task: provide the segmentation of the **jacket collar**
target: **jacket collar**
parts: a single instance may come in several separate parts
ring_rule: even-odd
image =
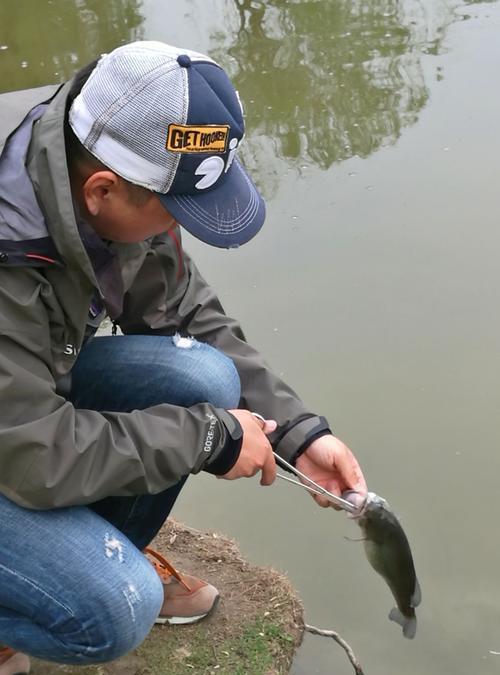
[[[64,121],[67,98],[72,82],[70,81],[61,87],[49,103],[41,118],[34,125],[27,163],[27,168],[45,219],[49,234],[66,265],[81,270],[94,287],[98,287],[93,267],[81,238],[76,222],[67,164],[64,134]]]

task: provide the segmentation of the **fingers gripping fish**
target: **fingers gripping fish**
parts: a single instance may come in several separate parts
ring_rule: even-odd
[[[385,500],[373,493],[369,493],[359,515],[354,516],[364,535],[363,539],[366,555],[371,565],[386,581],[396,601],[397,607],[393,608],[389,614],[389,619],[396,622],[402,627],[404,636],[411,639],[416,635],[416,620],[415,609],[421,601],[421,593],[408,540],[398,520]],[[350,495],[342,495],[348,500]]]

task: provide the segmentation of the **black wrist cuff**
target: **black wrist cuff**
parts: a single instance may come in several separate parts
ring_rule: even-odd
[[[232,415],[226,411],[226,415],[230,418],[229,424],[225,424],[227,419],[223,420],[226,433],[226,440],[224,445],[215,458],[204,465],[203,470],[214,475],[221,476],[225,474],[234,466],[238,459],[240,454],[243,440],[243,431],[237,419]]]
[[[323,429],[312,435],[307,438],[304,442],[297,450],[292,457],[290,462],[294,467],[297,460],[307,449],[314,441],[321,437],[325,435],[331,435],[330,429]]]
[[[285,431],[281,433],[277,443],[273,442],[275,452],[289,463],[294,465],[297,459],[309,446],[316,439],[332,433],[327,420],[323,416],[310,415],[306,416],[302,416],[286,427]]]

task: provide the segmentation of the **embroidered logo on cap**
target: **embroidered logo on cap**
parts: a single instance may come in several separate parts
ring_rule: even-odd
[[[168,133],[166,147],[169,151],[184,153],[224,153],[226,150],[229,131],[229,125],[203,125],[205,126],[169,124],[168,129]]]

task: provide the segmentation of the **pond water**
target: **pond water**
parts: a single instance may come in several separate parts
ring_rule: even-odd
[[[228,312],[239,317],[250,340],[314,410],[328,417],[337,435],[349,444],[361,461],[370,489],[387,498],[401,518],[411,542],[423,594],[416,640],[407,641],[386,617],[393,600],[381,579],[369,568],[360,545],[343,539],[357,536],[357,528],[341,514],[319,509],[299,489],[281,483],[262,489],[257,480],[226,483],[205,475],[192,479],[178,502],[175,516],[195,527],[217,529],[237,538],[244,553],[254,562],[286,571],[302,596],[308,623],[338,630],[352,645],[368,675],[500,673],[500,548],[497,539],[500,439],[498,416],[500,375],[499,260],[500,88],[500,8],[497,3],[465,4],[448,0],[315,0],[185,0],[177,2],[118,0],[4,0],[0,6],[0,89],[5,91],[61,81],[100,53],[135,38],[160,39],[210,53],[229,70],[244,102],[248,128],[243,158],[268,201],[267,225],[256,239],[238,251],[218,252],[187,238],[187,245],[207,278],[218,289]],[[353,673],[343,653],[332,641],[307,635],[293,668],[294,675]]]

